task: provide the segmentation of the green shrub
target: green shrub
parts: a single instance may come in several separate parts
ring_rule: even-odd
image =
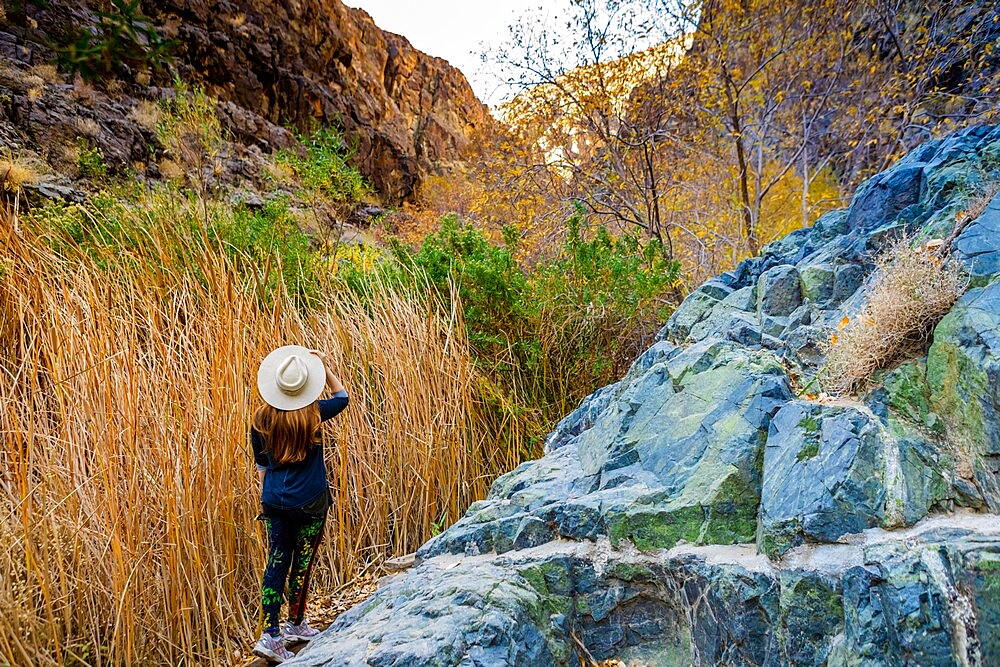
[[[96,180],[103,180],[107,178],[108,174],[108,169],[102,152],[98,147],[89,145],[83,138],[77,140],[77,155],[76,164],[82,176]]]
[[[220,243],[244,272],[251,273],[257,271],[263,281],[261,287],[266,295],[273,295],[276,289],[284,288],[300,304],[313,303],[318,296],[323,271],[321,256],[311,249],[310,237],[300,230],[293,216],[289,213],[286,200],[278,198],[267,201],[261,209],[250,209],[240,206],[229,210],[229,215],[217,217],[210,228],[210,238]]]
[[[350,288],[363,293],[371,280],[389,280],[416,290],[426,289],[427,283],[441,295],[442,303],[452,303],[453,292],[462,305],[466,331],[477,362],[486,379],[481,398],[499,412],[497,419],[523,421],[536,438],[548,431],[553,421],[572,409],[586,394],[620,377],[638,353],[647,346],[670,312],[680,270],[655,242],[641,242],[630,235],[613,236],[604,226],[589,226],[583,211],[578,208],[568,222],[569,232],[565,245],[555,256],[523,267],[514,259],[518,238],[517,230],[509,227],[503,230],[504,243],[495,242],[482,231],[449,214],[441,220],[439,230],[427,236],[416,250],[395,242],[390,257],[369,273],[348,267],[341,274]]]
[[[141,15],[140,0],[111,0],[111,11],[98,10],[96,32],[85,29],[76,31],[75,36],[69,43],[56,49],[61,62],[68,71],[79,74],[87,81],[123,73],[126,67],[141,70],[167,68],[171,63],[170,50],[176,45],[177,41],[163,39],[147,17]]]
[[[493,356],[510,347],[521,348],[524,342],[514,335],[532,315],[528,282],[507,248],[493,242],[482,232],[469,225],[463,225],[453,213],[442,219],[439,231],[426,237],[418,251],[414,253],[397,243],[392,247],[396,257],[406,269],[426,276],[443,296],[449,293],[451,284],[455,285],[462,305],[471,345],[483,356]],[[517,349],[516,353],[521,356],[523,350]]]
[[[590,225],[582,208],[577,206],[567,223],[568,235],[561,252],[554,258],[537,266],[531,276],[533,299],[538,305],[539,339],[543,345],[544,377],[561,378],[556,385],[546,389],[556,412],[565,412],[585,394],[620,377],[639,353],[651,343],[656,332],[672,311],[680,276],[679,264],[669,259],[657,240],[641,241],[628,233],[613,237],[606,227]]]
[[[356,152],[355,148],[347,144],[341,132],[331,127],[319,127],[307,135],[298,135],[299,140],[305,149],[306,157],[301,157],[297,151],[284,149],[276,153],[276,162],[292,170],[300,180],[308,196],[325,198],[335,203],[348,203],[359,200],[370,194],[371,190],[356,167],[349,164]]]

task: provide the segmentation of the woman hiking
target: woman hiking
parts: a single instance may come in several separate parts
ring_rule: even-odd
[[[299,346],[285,346],[270,353],[260,365],[257,381],[258,390],[264,403],[255,413],[250,431],[251,444],[262,486],[260,518],[266,526],[269,548],[262,584],[263,633],[252,650],[254,654],[280,663],[294,656],[285,645],[297,641],[308,641],[320,634],[305,621],[305,605],[311,570],[322,536],[326,514],[331,502],[323,455],[321,423],[339,414],[348,404],[348,395],[339,378],[326,366],[326,354]],[[279,628],[279,615],[287,579],[288,620]],[[327,386],[335,393],[330,399],[317,400]]]

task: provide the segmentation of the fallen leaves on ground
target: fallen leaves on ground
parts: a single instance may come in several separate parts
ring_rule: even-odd
[[[313,595],[308,604],[308,615],[310,624],[319,629],[324,629],[334,622],[339,615],[373,595],[377,588],[377,577],[373,574],[367,574],[351,582],[340,589],[330,593]]]
[[[372,573],[368,573],[331,592],[311,593],[307,606],[307,620],[312,627],[323,631],[332,624],[338,616],[373,595],[377,589],[378,577]],[[243,667],[263,667],[269,664],[266,660],[254,657],[250,652],[256,637],[249,640],[246,650],[237,654],[237,664]],[[295,653],[304,644],[290,647]]]

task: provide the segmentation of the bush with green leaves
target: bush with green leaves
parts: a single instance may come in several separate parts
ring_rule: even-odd
[[[343,133],[334,127],[316,127],[310,134],[299,134],[298,138],[305,152],[305,156],[293,149],[283,149],[275,155],[276,162],[291,169],[299,179],[307,196],[324,198],[334,203],[349,203],[360,200],[371,193],[370,188],[356,167],[350,163],[357,150],[345,141]]]
[[[231,213],[216,220],[210,229],[210,238],[220,243],[233,258],[235,262],[249,272],[256,272],[260,277],[265,294],[272,294],[279,289],[284,289],[300,303],[313,304],[321,293],[320,284],[324,280],[325,264],[321,255],[312,249],[310,237],[300,229],[288,208],[288,201],[282,198],[267,200],[258,210],[240,206],[229,209]]]
[[[452,283],[457,288],[472,346],[483,355],[492,355],[510,347],[518,348],[524,343],[513,334],[523,328],[525,320],[532,318],[528,282],[508,248],[492,241],[481,231],[463,223],[454,214],[443,217],[439,231],[427,236],[416,252],[399,243],[393,243],[394,256],[410,275],[425,275],[442,295],[449,295]]]
[[[578,206],[567,222],[568,234],[561,252],[554,258],[535,267],[531,276],[533,298],[538,308],[539,339],[545,343],[546,378],[559,377],[563,382],[548,390],[559,410],[565,411],[586,393],[621,376],[639,353],[649,345],[679,299],[680,264],[669,258],[658,239],[642,240],[628,233],[613,236],[605,226],[590,224],[582,208]],[[569,402],[558,400],[564,394]]]
[[[111,10],[97,10],[98,23],[92,29],[86,28],[76,31],[75,38],[57,49],[61,63],[69,72],[78,73],[86,80],[94,80],[123,73],[128,70],[165,69],[171,64],[170,50],[177,44],[176,40],[165,40],[148,18],[141,13],[140,0],[111,0]]]
[[[490,384],[486,393],[497,409],[529,423],[536,439],[591,391],[620,377],[638,353],[647,346],[672,309],[679,276],[679,264],[668,259],[656,241],[643,241],[626,234],[613,236],[604,226],[590,226],[583,211],[578,208],[568,222],[569,232],[564,246],[555,256],[524,267],[515,260],[518,235],[513,228],[504,229],[502,244],[454,215],[444,216],[437,231],[427,236],[417,249],[394,242],[390,259],[368,273],[348,267],[341,275],[349,287],[363,293],[371,280],[389,280],[417,290],[427,289],[427,283],[441,295],[443,303],[453,303],[452,294],[457,294],[476,361]]]
[[[87,178],[98,180],[105,180],[108,176],[108,168],[102,152],[98,147],[89,145],[87,141],[81,138],[77,140],[76,152],[77,154],[76,164],[81,175]]]

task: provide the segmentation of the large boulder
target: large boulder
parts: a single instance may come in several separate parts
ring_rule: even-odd
[[[1000,519],[985,514],[936,518],[900,534],[875,531],[852,536],[852,544],[795,547],[776,563],[755,552],[754,546],[682,546],[647,553],[628,546],[616,548],[604,537],[592,542],[560,540],[502,555],[447,555],[429,559],[381,588],[372,598],[343,615],[287,665],[305,666],[402,665],[536,666],[577,664],[584,650],[597,661],[613,657],[663,667],[698,665],[946,665],[989,665],[1000,656],[1000,593]]]
[[[1000,661],[1000,493],[1000,281],[996,281],[992,258],[1000,253],[996,202],[955,237],[953,257],[969,266],[974,286],[936,328],[930,350],[872,378],[873,388],[858,399],[810,400],[822,378],[825,345],[843,319],[861,310],[873,253],[901,234],[944,239],[1000,150],[1000,128],[979,127],[927,144],[859,190],[849,210],[825,215],[811,228],[794,232],[691,293],[622,380],[592,394],[546,440],[546,455],[500,478],[460,521],[419,549],[417,567],[344,616],[290,665],[568,665],[588,656],[662,665],[987,665]]]
[[[857,407],[831,407],[794,401],[783,407],[773,419],[765,450],[763,487],[758,538],[762,551],[770,556],[779,556],[791,547],[805,541],[834,542],[843,535],[858,532],[870,527],[896,523],[895,493],[899,478],[898,452],[895,443],[884,438],[876,418]]]
[[[763,449],[771,414],[791,396],[784,370],[770,351],[748,351],[729,341],[707,340],[683,350],[662,344],[655,351],[662,359],[618,384],[610,395],[601,394],[593,399],[605,407],[595,417],[579,410],[574,419],[588,419],[589,429],[561,424],[556,433],[580,432],[538,461],[527,463],[496,481],[488,499],[472,506],[464,518],[420,549],[419,555],[425,558],[444,553],[507,551],[561,537],[573,539],[592,539],[605,534],[617,545],[626,540],[643,549],[671,547],[680,540],[695,543],[732,543],[754,539]]]
[[[944,419],[948,454],[958,474],[972,482],[985,505],[993,512],[1000,512],[1000,282],[993,282],[988,287],[974,289],[965,294],[938,326],[926,362],[931,406]]]

